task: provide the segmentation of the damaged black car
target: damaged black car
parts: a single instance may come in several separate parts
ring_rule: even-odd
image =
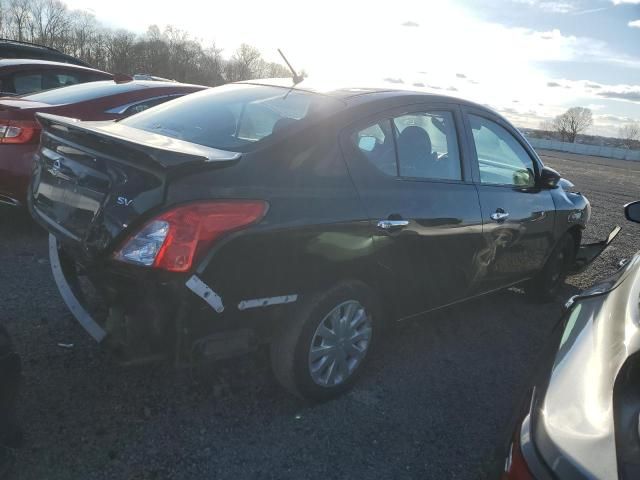
[[[582,232],[590,216],[590,203],[556,172],[545,166],[520,133],[500,115],[482,106],[451,97],[384,89],[322,89],[305,81],[296,86],[271,80],[232,84],[192,94],[117,122],[86,122],[40,113],[43,131],[30,191],[29,205],[32,216],[50,232],[50,254],[54,277],[65,303],[87,332],[121,356],[125,363],[167,358],[179,365],[207,358],[220,360],[269,344],[274,374],[285,387],[299,396],[322,401],[351,387],[380,341],[384,325],[518,284],[535,298],[552,297],[568,272],[586,266],[608,243],[580,247]]]

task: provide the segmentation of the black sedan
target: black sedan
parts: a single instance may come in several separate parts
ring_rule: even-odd
[[[589,202],[554,171],[544,166],[522,135],[505,119],[487,108],[455,98],[414,92],[361,89],[322,91],[305,81],[298,85],[266,81],[228,85],[187,96],[117,122],[84,122],[48,114],[37,116],[44,129],[29,197],[31,215],[50,231],[50,253],[54,276],[65,303],[94,339],[109,344],[126,362],[166,358],[180,364],[205,358],[220,359],[269,345],[273,370],[283,385],[296,394],[311,399],[326,399],[351,387],[381,336],[383,325],[521,283],[535,298],[550,298],[569,270],[585,265],[601,247],[580,248],[581,233],[590,216]]]
[[[544,359],[518,420],[505,462],[503,479],[507,480],[586,479],[640,479],[640,252],[624,263],[614,275],[569,300],[566,313],[555,329],[554,338]],[[640,201],[625,206],[627,220],[640,223]]]

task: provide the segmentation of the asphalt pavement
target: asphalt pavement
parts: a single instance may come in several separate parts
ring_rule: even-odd
[[[615,243],[588,271],[570,278],[560,300],[543,306],[528,303],[519,291],[509,290],[400,324],[390,331],[356,388],[342,398],[320,405],[310,406],[280,390],[269,370],[265,352],[193,370],[177,370],[165,365],[125,368],[116,366],[74,321],[59,298],[50,274],[45,233],[16,211],[0,208],[0,320],[11,332],[24,361],[25,380],[19,414],[26,433],[23,448],[17,452],[15,479],[226,479],[261,478],[484,479],[494,466],[495,448],[503,442],[513,412],[521,397],[552,327],[560,317],[562,300],[614,270],[618,261],[640,249],[640,228],[625,221],[621,205],[640,198],[640,162],[629,162],[543,151],[543,160],[569,178],[592,201],[593,215],[585,239],[601,239],[618,223],[625,228]]]

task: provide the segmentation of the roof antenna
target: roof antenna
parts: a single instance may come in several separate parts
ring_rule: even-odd
[[[292,74],[293,82],[294,86],[303,81],[304,79],[304,75],[298,75],[281,50],[278,47],[278,52],[281,56],[288,67],[291,70]]]

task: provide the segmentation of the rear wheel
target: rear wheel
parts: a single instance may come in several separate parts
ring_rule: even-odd
[[[288,321],[271,346],[272,367],[276,377],[285,388],[294,394],[307,399],[319,401],[330,399],[346,391],[354,384],[371,354],[376,337],[379,333],[380,317],[378,304],[372,291],[365,284],[355,281],[339,283],[324,293],[313,295],[302,301],[292,318]]]
[[[526,287],[526,293],[533,299],[537,301],[546,302],[552,301],[555,297],[566,278],[575,260],[576,250],[575,239],[571,234],[566,233],[557,244],[547,261],[543,269]]]

